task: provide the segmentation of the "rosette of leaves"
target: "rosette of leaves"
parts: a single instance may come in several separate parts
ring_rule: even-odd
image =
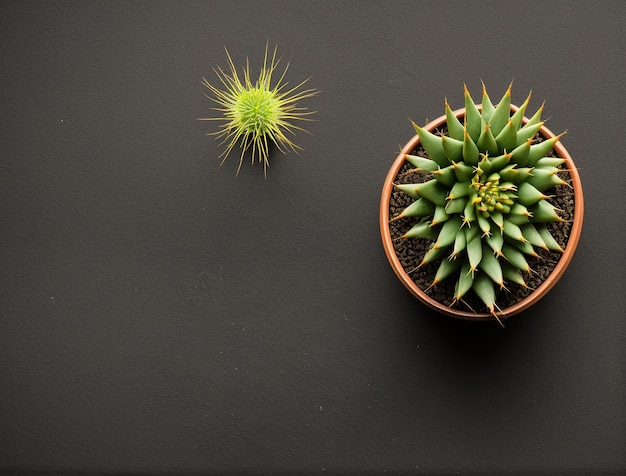
[[[431,287],[447,279],[456,279],[452,306],[472,290],[492,314],[498,319],[497,291],[511,282],[527,287],[524,275],[532,272],[527,257],[538,257],[537,248],[563,252],[546,223],[564,221],[546,193],[552,188],[568,184],[557,175],[564,160],[550,154],[554,146],[563,134],[546,140],[537,139],[537,133],[544,123],[541,118],[543,105],[524,123],[523,119],[530,100],[530,94],[516,112],[511,111],[511,85],[496,106],[492,102],[483,84],[481,105],[477,106],[464,86],[465,116],[462,124],[445,101],[446,133],[433,133],[413,124],[426,156],[407,155],[406,160],[414,168],[410,172],[426,173],[426,180],[418,183],[395,184],[396,188],[409,195],[413,202],[391,221],[412,216],[417,222],[401,239],[423,238],[432,241],[420,265],[434,263],[437,268]]]
[[[219,106],[213,109],[222,114],[217,117],[203,118],[199,120],[223,122],[217,132],[211,133],[222,139],[226,147],[221,156],[224,162],[234,147],[239,144],[241,152],[237,174],[241,167],[246,150],[251,149],[252,164],[257,160],[263,163],[265,174],[269,165],[269,151],[272,144],[284,154],[287,148],[296,151],[301,148],[290,139],[298,130],[307,132],[293,121],[308,121],[308,116],[314,113],[299,105],[299,101],[318,94],[316,89],[302,89],[307,79],[290,88],[286,79],[288,63],[282,71],[278,71],[280,59],[277,55],[277,45],[271,54],[266,43],[264,60],[257,79],[253,80],[248,60],[240,76],[229,53],[225,48],[229,69],[229,73],[218,67],[215,72],[222,86],[213,85],[203,77],[203,83],[213,94],[206,96]]]

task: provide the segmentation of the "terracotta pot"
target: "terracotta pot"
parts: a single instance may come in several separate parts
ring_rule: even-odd
[[[446,315],[461,319],[478,321],[495,320],[490,313],[477,313],[449,307],[437,301],[425,293],[404,270],[394,250],[389,224],[389,207],[395,179],[405,163],[405,154],[409,154],[419,145],[419,138],[416,134],[403,148],[392,165],[385,180],[382,192],[379,215],[381,236],[385,252],[393,270],[404,286],[419,300],[430,307]],[[565,160],[565,166],[569,173],[574,191],[574,217],[571,230],[564,252],[550,275],[534,291],[517,303],[503,309],[498,315],[501,320],[527,309],[548,293],[561,277],[572,259],[579,240],[582,228],[584,210],[583,195],[580,178],[572,158],[564,146],[558,141],[554,148],[554,152]],[[445,114],[425,126],[426,130],[432,131],[446,123]],[[555,135],[545,126],[538,131],[543,137],[549,138]],[[454,111],[455,115],[460,118],[465,115],[465,108]],[[518,107],[511,105],[512,112],[517,111]],[[524,123],[528,122],[528,118],[524,118]]]

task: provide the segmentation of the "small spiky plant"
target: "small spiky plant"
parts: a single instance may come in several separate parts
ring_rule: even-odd
[[[391,221],[412,216],[418,220],[400,239],[424,238],[432,242],[419,266],[440,262],[431,287],[452,276],[456,279],[452,305],[460,301],[472,289],[497,320],[500,309],[496,303],[497,288],[506,289],[507,281],[527,287],[523,274],[532,272],[525,256],[538,257],[535,248],[563,252],[545,223],[563,221],[546,192],[553,187],[567,184],[557,175],[563,160],[549,155],[561,135],[541,141],[534,138],[543,124],[541,118],[543,104],[524,125],[523,118],[530,99],[530,94],[516,112],[511,113],[510,85],[500,102],[494,107],[483,84],[481,108],[476,105],[464,86],[465,118],[462,124],[445,101],[447,133],[434,134],[413,124],[427,156],[407,155],[406,159],[414,168],[407,173],[420,172],[426,175],[426,180],[420,183],[396,184],[397,188],[415,200]]]
[[[222,113],[220,117],[204,118],[199,120],[223,121],[219,131],[210,133],[224,139],[222,143],[228,143],[220,157],[223,163],[238,142],[241,149],[241,154],[237,174],[240,170],[246,150],[252,148],[252,164],[257,160],[263,163],[265,174],[269,165],[270,144],[274,144],[284,154],[287,147],[295,152],[300,148],[286,134],[294,135],[295,130],[305,131],[291,122],[309,120],[307,116],[314,113],[296,105],[298,101],[315,95],[319,92],[314,89],[302,89],[308,78],[291,88],[287,88],[288,84],[285,79],[289,64],[287,64],[277,80],[272,84],[280,59],[277,55],[277,45],[270,58],[267,43],[264,58],[257,81],[252,82],[250,67],[247,58],[242,80],[227,49],[225,49],[230,71],[226,72],[220,67],[214,70],[224,89],[212,85],[205,77],[202,82],[214,95],[205,95],[220,106],[213,109]]]

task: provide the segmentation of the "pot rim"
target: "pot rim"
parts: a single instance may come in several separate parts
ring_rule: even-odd
[[[475,313],[449,307],[432,298],[419,288],[403,268],[394,250],[389,227],[389,205],[393,188],[393,182],[405,162],[405,155],[414,150],[419,143],[419,137],[416,133],[404,146],[391,166],[384,182],[381,198],[379,217],[381,236],[384,249],[389,262],[396,275],[408,290],[423,303],[443,314],[460,319],[478,321],[494,321],[494,316],[488,313]],[[572,158],[566,148],[558,141],[553,149],[561,158],[565,159],[565,165],[571,178],[571,184],[574,190],[574,215],[571,231],[564,251],[555,267],[545,281],[526,297],[514,304],[501,310],[498,314],[499,319],[505,319],[518,313],[530,307],[547,294],[562,276],[572,259],[581,235],[584,212],[584,204],[581,180],[577,169]],[[445,114],[429,123],[423,128],[430,131],[446,123],[446,118]],[[543,125],[538,131],[547,139],[556,136],[550,129]],[[452,111],[457,118],[465,116],[465,107]],[[511,104],[511,111],[516,112],[520,107]],[[523,124],[527,123],[530,119],[523,117]],[[481,104],[476,104],[479,109]]]

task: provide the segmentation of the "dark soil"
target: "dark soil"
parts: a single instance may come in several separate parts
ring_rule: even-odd
[[[431,297],[447,306],[451,306],[455,285],[455,278],[451,277],[435,286],[430,287],[439,264],[437,262],[418,268],[426,251],[432,243],[428,240],[419,238],[411,239],[398,239],[420,220],[413,218],[405,218],[390,223],[389,225],[395,251],[404,269],[417,285]],[[525,255],[533,273],[523,275],[528,289],[514,283],[507,282],[507,290],[497,291],[496,303],[501,310],[515,304],[528,295],[548,277],[561,257],[562,253],[536,249],[539,259]],[[572,187],[561,185],[544,192],[548,195],[555,195],[549,201],[562,211],[560,215],[565,221],[547,225],[561,248],[565,249],[571,229],[574,211],[574,192]],[[389,215],[392,218],[396,216],[414,200],[404,192],[394,189],[390,198]],[[395,184],[416,183],[432,179],[431,174],[409,173],[414,168],[406,162],[394,182]],[[466,295],[461,302],[456,303],[453,307],[472,312],[488,312],[485,306],[471,290]],[[428,156],[420,144],[410,155]],[[569,184],[571,180],[569,172],[563,167],[563,171],[558,174]]]

